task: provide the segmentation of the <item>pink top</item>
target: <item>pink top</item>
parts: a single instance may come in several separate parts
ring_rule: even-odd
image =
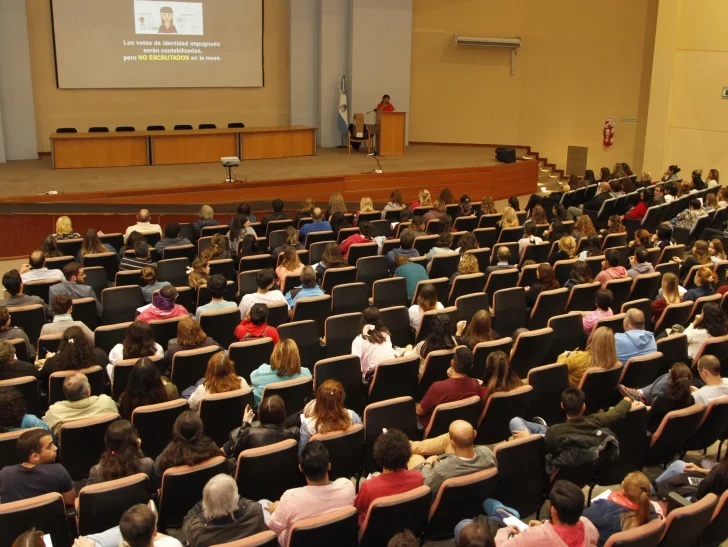
[[[606,311],[604,311],[597,309],[588,313],[583,319],[583,328],[586,334],[593,330],[594,326],[599,319],[603,317],[609,317],[613,315],[611,308]]]
[[[509,539],[509,528],[500,528],[495,537],[495,546],[518,547],[596,547],[599,538],[599,534],[595,526],[585,517],[581,517],[580,522],[573,526],[553,525],[549,522],[538,526],[528,528]]]
[[[596,276],[594,280],[602,284],[602,289],[606,289],[606,286],[608,282],[615,279],[619,279],[627,277],[627,273],[626,269],[622,266],[616,266],[603,270]]]
[[[147,323],[153,320],[160,320],[178,317],[188,316],[189,313],[184,306],[177,304],[170,310],[162,310],[153,306],[150,306],[142,312],[141,312],[137,318],[138,321],[147,322]]]
[[[280,290],[283,291],[285,286],[286,279],[288,275],[296,276],[300,276],[302,272],[304,265],[300,263],[300,266],[294,270],[287,270],[284,266],[280,266],[275,270],[279,280],[280,284]]]
[[[267,523],[268,528],[277,534],[281,546],[286,546],[288,532],[294,523],[304,519],[322,515],[354,504],[355,490],[351,480],[344,478],[340,478],[325,486],[307,486],[288,490],[283,494],[277,507]]]

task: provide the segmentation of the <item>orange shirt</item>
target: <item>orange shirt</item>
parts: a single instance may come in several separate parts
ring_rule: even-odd
[[[395,111],[395,109],[391,103],[387,104],[386,105],[380,102],[377,106],[376,109],[378,111],[383,111],[388,112]]]

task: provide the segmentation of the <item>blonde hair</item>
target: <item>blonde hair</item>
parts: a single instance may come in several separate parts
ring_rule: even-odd
[[[428,206],[432,205],[431,197],[430,193],[428,189],[421,189],[418,194],[418,200],[421,206]]]
[[[662,276],[662,285],[663,297],[668,305],[673,304],[681,303],[681,298],[678,287],[679,282],[678,278],[675,274],[667,272]]]
[[[479,264],[477,258],[472,254],[464,254],[461,259],[458,265],[458,272],[462,274],[470,274],[479,273]]]
[[[64,235],[73,233],[73,229],[71,219],[67,216],[62,216],[57,219],[56,224],[56,235]]]
[[[198,217],[203,220],[210,220],[213,218],[214,214],[212,207],[209,205],[203,205],[200,210]]]
[[[614,333],[609,327],[603,326],[596,329],[593,333],[586,349],[590,354],[591,363],[590,368],[597,368],[606,370],[611,369],[615,366],[618,361],[615,343]]]
[[[709,206],[713,207],[715,209],[719,208],[718,207],[718,201],[716,193],[710,192],[705,197],[704,203],[704,207]]]
[[[270,359],[270,364],[271,370],[277,371],[277,376],[282,377],[294,376],[301,373],[301,362],[299,350],[296,343],[293,339],[282,339],[274,348],[273,352]]]
[[[339,192],[331,194],[329,199],[328,206],[328,216],[332,215],[336,212],[340,212],[344,214],[348,212],[346,204],[342,195]]]
[[[490,196],[484,196],[481,201],[481,208],[482,214],[497,214],[497,210],[495,206],[493,198]]]
[[[584,238],[590,235],[596,234],[595,228],[589,216],[585,214],[581,214],[578,219],[575,226],[575,230],[580,232]]]
[[[650,499],[651,484],[648,478],[641,471],[636,471],[627,475],[622,482],[621,489],[627,499],[638,506],[635,511],[623,512],[621,516],[621,523],[623,531],[629,530],[645,524],[651,520]]]
[[[699,280],[700,281],[699,285],[704,285],[715,282],[716,280],[713,269],[707,266],[701,266],[697,271],[695,275],[695,282],[697,285]]]
[[[300,212],[310,212],[314,207],[314,201],[310,198],[304,198],[301,203]]]
[[[503,211],[502,219],[500,222],[502,228],[512,227],[516,227],[520,225],[518,218],[515,211],[512,207],[506,207]]]
[[[641,179],[641,181],[645,182],[649,181],[649,182],[653,181],[651,172],[645,171],[646,172],[642,172]]]
[[[370,197],[365,197],[360,198],[360,208],[359,206],[360,211],[359,212],[363,213],[374,212],[373,203]]]
[[[567,235],[562,237],[559,241],[558,246],[560,250],[566,252],[569,256],[569,258],[574,258],[576,251],[576,240],[571,236]]]
[[[710,245],[713,245],[714,251],[714,256],[722,260],[726,260],[727,258],[723,243],[721,239],[716,238],[710,241]]]

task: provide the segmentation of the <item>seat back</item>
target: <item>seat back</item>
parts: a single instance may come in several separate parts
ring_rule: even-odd
[[[433,257],[430,264],[430,277],[433,279],[443,277],[449,278],[457,270],[460,259],[460,253],[455,252],[437,254]]]
[[[493,297],[494,329],[502,336],[511,336],[514,331],[518,329],[526,326],[526,317],[527,313],[526,306],[525,290],[519,286],[515,288],[503,289],[496,292]]]
[[[709,337],[704,343],[696,355],[693,359],[693,363],[697,363],[703,355],[714,355],[721,363],[721,376],[726,376],[725,372],[728,371],[728,335],[725,335],[717,337]]]
[[[212,458],[199,464],[191,466],[177,466],[165,470],[162,479],[158,505],[159,509],[159,516],[158,527],[162,530],[169,528],[180,528],[184,518],[192,507],[201,499],[204,487],[211,478],[222,473],[226,473],[228,464],[226,459],[221,455]]]
[[[103,310],[102,319],[102,325],[110,325],[125,322],[135,321],[136,315],[136,309],[146,305],[140,287],[136,285],[131,286],[113,287],[102,290],[101,301]]]
[[[367,256],[358,259],[354,264],[357,269],[357,281],[362,282],[366,284],[370,293],[371,293],[374,282],[380,279],[386,279],[389,275],[389,267],[385,256]]]
[[[662,250],[659,260],[659,264],[663,264],[671,262],[673,257],[683,258],[685,250],[685,245],[679,244],[681,245],[673,245],[665,246]]]
[[[485,380],[487,358],[493,352],[501,351],[509,355],[514,341],[510,337],[506,337],[486,342],[481,342],[476,345],[473,350],[474,356],[474,364],[469,376],[477,379],[483,381]]]
[[[682,333],[674,333],[669,336],[656,340],[657,351],[661,352],[664,356],[657,373],[658,377],[668,372],[672,365],[676,362],[688,363],[690,359],[688,355],[688,345],[687,336]]]
[[[94,332],[94,346],[104,351],[108,354],[117,344],[121,344],[125,338],[128,327],[133,323],[131,322],[125,322],[116,324],[99,326]]]
[[[488,246],[484,246],[479,242],[482,246],[478,249],[472,249],[465,252],[465,254],[472,254],[477,259],[479,267],[479,271],[484,273],[486,269],[490,264],[491,258],[491,250]]]
[[[481,291],[476,293],[468,294],[457,297],[455,301],[450,305],[454,305],[457,309],[458,321],[464,321],[469,322],[478,310],[490,308],[487,294]]]
[[[651,307],[652,301],[646,298],[642,298],[637,300],[631,300],[624,303],[619,311],[621,313],[625,313],[629,310],[635,308],[643,312],[645,319],[645,330],[650,330],[653,328],[652,323],[652,311]]]
[[[119,268],[119,260],[116,252],[106,252],[102,253],[97,253],[87,254],[83,256],[83,264],[84,268],[89,267],[101,266],[105,269],[107,280],[113,280]]]
[[[262,400],[273,395],[277,395],[281,397],[285,403],[287,413],[293,414],[297,412],[302,411],[306,403],[313,393],[313,382],[311,377],[301,377],[301,378],[271,383],[265,386],[261,399]]]
[[[689,318],[693,306],[693,302],[687,301],[669,305],[665,308],[660,317],[654,325],[654,333],[656,337],[668,328],[673,327],[671,326],[677,324],[684,325]]]
[[[152,329],[154,340],[166,351],[168,346],[169,340],[177,338],[177,333],[179,322],[184,318],[180,316],[171,319],[157,320],[150,321],[150,325]]]
[[[417,399],[421,400],[425,395],[433,383],[444,380],[448,378],[448,371],[455,352],[454,348],[449,350],[439,350],[431,351],[426,357],[424,366],[419,376],[417,394]]]
[[[680,410],[669,412],[663,419],[658,429],[653,434],[650,440],[650,446],[646,464],[653,465],[667,462],[672,460],[676,454],[680,454],[698,427],[705,411],[705,405],[698,403],[689,407]]]
[[[337,286],[349,283],[354,283],[356,280],[356,268],[352,266],[348,267],[338,268],[328,268],[324,273],[321,285],[321,289],[328,294],[331,294],[333,289]]]
[[[506,440],[512,435],[509,426],[510,419],[526,415],[530,403],[533,387],[528,384],[507,392],[498,392],[490,396],[486,402],[478,422],[476,444],[492,444]]]
[[[301,359],[301,366],[312,370],[314,365],[320,358],[321,354],[321,350],[318,327],[315,321],[310,320],[284,324],[278,327],[279,335],[281,339],[289,338],[294,340],[298,347]]]
[[[618,421],[610,427],[619,443],[619,453],[615,461],[603,461],[599,467],[596,484],[605,485],[621,483],[625,476],[634,471],[641,471],[644,466],[649,439],[647,432],[647,409],[644,407],[630,410],[627,416]]]
[[[658,352],[631,358],[624,366],[619,383],[628,387],[638,388],[651,384],[657,377],[660,366],[664,359],[663,353]]]
[[[615,334],[620,333],[624,333],[624,318],[626,317],[626,313],[621,313],[610,316],[604,316],[597,320],[595,324],[592,332],[600,327],[607,327],[611,329]]]
[[[711,519],[709,523],[701,533],[699,541],[699,545],[717,545],[724,541],[728,536],[728,489],[720,497],[715,508]]]
[[[66,378],[76,373],[81,373],[87,376],[91,389],[91,395],[102,395],[104,392],[105,373],[100,366],[93,366],[76,371],[74,370],[61,371],[52,373],[49,378],[48,393],[48,401],[49,406],[59,401],[65,400],[62,387]]]
[[[63,498],[60,493],[50,493],[14,502],[0,504],[0,547],[10,547],[17,537],[31,529],[42,530],[44,534],[49,535],[54,547],[72,547],[71,533],[66,515],[66,510]]]
[[[383,324],[390,332],[390,336],[393,346],[400,347],[405,347],[412,342],[412,336],[409,321],[408,309],[403,305],[385,308],[380,308],[380,318]]]
[[[252,372],[265,363],[270,363],[270,359],[274,347],[274,343],[272,339],[267,337],[258,339],[236,342],[230,345],[228,349],[229,358],[235,363],[235,369],[237,374],[246,380],[247,384],[252,384],[250,376]]]
[[[459,297],[478,293],[482,294],[485,284],[485,275],[482,273],[477,273],[473,274],[463,274],[456,277],[449,292],[448,304],[452,306]]]
[[[597,291],[601,288],[601,284],[597,281],[592,283],[586,283],[577,285],[572,288],[569,298],[565,307],[566,314],[575,311],[590,311],[594,309],[595,296]]]
[[[462,420],[471,424],[475,430],[482,407],[482,402],[479,396],[475,395],[458,401],[438,404],[434,409],[429,423],[424,434],[425,439],[433,438],[443,434],[448,433],[450,425],[454,420]]]
[[[289,532],[287,547],[306,547],[318,545],[357,545],[358,515],[355,507],[349,506],[317,516],[295,522]]]
[[[103,532],[118,525],[124,512],[134,505],[148,503],[151,493],[151,487],[148,476],[142,472],[127,477],[83,487],[79,492],[77,509],[79,534],[85,535]]]
[[[529,329],[533,330],[545,328],[550,318],[555,314],[557,315],[563,313],[566,304],[569,297],[569,290],[565,288],[561,288],[556,290],[542,291],[538,296],[536,302],[530,313],[529,324]]]
[[[496,491],[493,497],[506,505],[515,509],[522,515],[535,513],[540,505],[548,479],[545,469],[545,445],[543,436],[534,434],[499,444],[494,448],[494,455],[497,461],[498,473],[498,482]],[[519,484],[518,488],[513,488],[513,484]]]
[[[510,269],[495,270],[489,275],[484,290],[492,303],[495,292],[503,289],[507,289],[516,286],[519,274],[517,269],[514,268]]]
[[[431,499],[431,489],[427,486],[421,486],[410,491],[395,495],[382,497],[375,500],[370,505],[359,533],[359,547],[372,547],[386,545],[390,538],[402,531],[409,530],[417,537],[424,533],[427,523]]]
[[[238,308],[227,309],[205,312],[199,318],[201,328],[211,336],[221,347],[226,348],[238,340],[233,333],[240,322],[240,312]]]
[[[373,454],[374,443],[384,429],[398,429],[402,431],[412,440],[419,440],[421,436],[419,431],[414,399],[410,395],[376,402],[371,402],[365,407],[362,420],[365,430],[365,445],[363,461],[363,473],[367,474],[377,469],[377,465],[374,461]]]
[[[331,292],[332,298],[331,315],[338,315],[363,312],[364,309],[369,306],[368,298],[370,290],[364,282],[355,282],[353,283],[340,284],[333,288]]]
[[[190,261],[186,258],[174,258],[170,259],[161,260],[157,262],[157,276],[159,281],[166,281],[175,286],[188,286],[188,277],[186,271]]]
[[[659,519],[655,519],[643,525],[626,531],[614,534],[610,536],[603,547],[657,547],[665,528],[664,523]]]
[[[393,277],[395,278],[382,279],[378,280],[373,283],[373,305],[378,308],[386,308],[395,306],[406,305],[408,304],[407,284],[405,279],[401,277]]]
[[[8,310],[12,316],[12,322],[13,326],[21,328],[26,334],[31,345],[36,346],[42,328],[45,323],[45,312],[42,305],[38,304],[24,306],[10,307]]]
[[[318,337],[322,336],[325,331],[325,323],[330,314],[331,306],[331,296],[326,295],[298,299],[294,305],[293,314],[291,321],[304,321],[311,320],[315,321],[318,331]]]
[[[665,521],[665,529],[659,547],[680,547],[694,544],[704,529],[709,524],[718,503],[718,498],[714,493],[709,493],[702,498],[686,506],[670,511]]]
[[[50,286],[60,283],[60,280],[56,279],[50,279],[46,280],[30,281],[23,284],[23,294],[40,297],[46,304],[49,304],[49,292]]]
[[[151,405],[140,406],[133,410],[131,420],[142,442],[144,454],[154,460],[163,450],[172,439],[172,428],[178,416],[189,409],[186,399],[179,399]]]
[[[91,467],[97,464],[101,455],[105,451],[104,438],[107,426],[120,417],[115,413],[109,413],[86,419],[72,421],[61,424],[59,439],[60,454],[58,460],[66,469],[74,480],[87,478]]]
[[[339,478],[359,477],[360,473],[362,453],[365,440],[365,432],[363,424],[353,424],[343,431],[334,431],[322,434],[318,433],[313,435],[310,440],[322,442],[328,450],[331,467],[328,478],[333,481]]]
[[[0,388],[7,387],[12,387],[18,389],[22,395],[25,401],[27,413],[39,416],[43,415],[41,404],[39,388],[37,379],[32,376],[26,376],[5,380],[0,380]]]
[[[368,388],[368,404],[395,398],[414,395],[417,391],[420,359],[419,354],[382,361],[376,368]]]
[[[554,330],[549,327],[530,331],[520,335],[517,339],[511,355],[510,363],[513,370],[521,378],[526,378],[530,369],[537,367],[543,364],[549,348],[550,340]]]
[[[458,318],[457,309],[453,306],[451,306],[446,308],[427,311],[423,316],[420,326],[416,333],[416,342],[418,343],[428,338],[434,327],[434,322],[437,321],[440,314],[446,314],[449,318],[449,324],[443,325],[446,334],[454,335]]]
[[[555,316],[549,319],[548,326],[553,330],[550,347],[543,361],[549,363],[556,362],[559,355],[565,351],[572,351],[576,349],[583,348],[585,342],[583,332],[583,316],[578,312],[573,311],[562,315]]]
[[[527,384],[533,387],[529,410],[529,417],[538,416],[542,418],[549,424],[561,423],[565,421],[565,415],[561,403],[561,394],[569,387],[568,368],[565,363],[554,363],[533,368],[528,371]]]
[[[497,243],[511,243],[518,242],[523,235],[523,226],[518,226],[516,227],[511,227],[503,228],[500,233]]]
[[[249,387],[228,392],[207,395],[200,401],[199,414],[204,426],[204,432],[209,437],[220,447],[228,440],[230,431],[241,425],[246,405],[254,406],[253,392]]]
[[[341,383],[344,388],[346,396],[346,406],[359,414],[362,412],[364,405],[364,387],[362,383],[360,360],[358,356],[347,354],[320,360],[316,363],[313,370],[313,387],[314,393],[327,379],[333,379]]]
[[[611,291],[613,295],[613,302],[612,307],[613,311],[621,309],[623,303],[627,301],[629,296],[633,281],[630,277],[622,279],[617,279],[609,281],[606,285],[606,289]]]
[[[590,415],[608,406],[610,400],[614,394],[624,367],[620,364],[610,369],[601,369],[591,368],[586,371],[582,377],[579,387],[585,394],[585,400],[586,408],[585,415]]]
[[[30,349],[25,339],[21,338],[13,338],[6,341],[10,342],[15,348],[15,355],[16,359],[22,361],[26,362],[30,362]]]
[[[222,349],[216,345],[188,350],[177,351],[172,358],[171,375],[171,381],[181,392],[191,386],[195,385],[199,380],[205,376],[209,359]]]
[[[728,396],[711,400],[705,412],[697,430],[688,442],[687,447],[690,450],[698,450],[705,449],[717,441],[723,439],[728,431]]]
[[[629,301],[646,298],[652,300],[655,298],[660,288],[662,275],[659,273],[655,272],[653,273],[641,274],[635,278],[627,299]]]
[[[250,499],[273,499],[278,500],[286,490],[304,485],[305,480],[298,467],[298,444],[293,438],[266,446],[242,451],[238,457],[235,476],[240,496]]]
[[[353,266],[356,266],[359,259],[366,257],[376,256],[378,253],[378,246],[376,242],[369,243],[364,243],[354,244],[350,246],[347,258],[348,263]]]
[[[560,260],[554,263],[553,267],[555,276],[561,286],[563,287],[569,279],[571,271],[573,267],[579,260],[578,258],[573,258],[575,259]],[[540,262],[547,262],[544,260]],[[535,263],[539,265],[539,262]]]

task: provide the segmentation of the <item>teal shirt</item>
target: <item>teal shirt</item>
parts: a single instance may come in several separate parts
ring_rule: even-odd
[[[251,373],[251,380],[253,387],[253,392],[256,405],[260,405],[264,389],[266,385],[278,382],[312,376],[309,370],[302,366],[301,373],[293,376],[278,376],[277,371],[272,370],[270,364],[264,364]]]
[[[417,263],[409,262],[396,269],[395,273],[395,277],[401,277],[405,278],[407,286],[408,299],[413,299],[418,282],[425,280],[429,280],[429,277],[424,267]]]

